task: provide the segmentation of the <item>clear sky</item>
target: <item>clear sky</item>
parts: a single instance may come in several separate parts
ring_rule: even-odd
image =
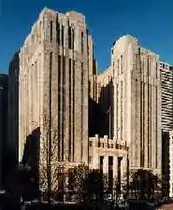
[[[40,12],[44,6],[54,9],[60,12],[65,12],[71,10],[75,10],[84,14],[86,18],[89,30],[93,37],[95,48],[95,56],[98,62],[99,72],[104,70],[110,65],[110,56],[111,46],[115,39],[124,34],[130,34],[137,37],[141,45],[159,54],[162,60],[173,64],[173,0],[93,0],[26,0],[0,0],[0,73],[7,72],[9,62],[13,54],[23,43],[26,36],[29,32],[33,23],[35,22]]]

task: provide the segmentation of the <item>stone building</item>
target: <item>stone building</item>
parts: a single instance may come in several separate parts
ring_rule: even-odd
[[[30,133],[38,126],[43,136],[46,131],[46,124],[52,131],[56,126],[58,135],[58,157],[59,161],[63,161],[79,163],[82,162],[88,163],[88,93],[89,67],[93,61],[90,54],[88,44],[92,40],[88,33],[85,18],[82,14],[72,11],[64,14],[45,8],[40,14],[38,19],[32,28],[31,32],[26,38],[23,46],[20,51],[19,93],[19,161],[22,159],[26,137]]]
[[[173,116],[172,112],[173,108],[173,93],[172,89],[173,83],[173,67],[169,64],[164,62],[160,62],[160,70],[161,88],[161,92],[162,116],[162,131],[164,132],[168,132],[172,130],[173,128]]]
[[[160,70],[161,90],[161,105],[162,125],[162,167],[163,187],[163,195],[168,197],[169,193],[169,181],[170,177],[169,162],[169,155],[171,156],[168,151],[170,151],[169,146],[170,141],[169,132],[172,131],[173,127],[173,70],[172,66],[167,63],[163,62],[160,62]]]
[[[6,172],[6,168],[8,164],[6,162],[6,158],[7,146],[6,141],[7,143],[7,128],[8,120],[7,122],[8,106],[8,75],[4,74],[0,74],[0,188],[3,186],[5,178]]]
[[[9,106],[8,113],[8,142],[7,140],[8,148],[8,154],[10,159],[10,163],[14,165],[10,167],[15,167],[15,166],[18,161],[18,133],[19,127],[18,129],[19,123],[19,114],[18,116],[19,108],[19,52],[16,52],[13,56],[13,57],[9,65],[9,82],[8,101]]]
[[[171,197],[172,199],[173,195],[173,131],[170,131],[169,134],[170,137],[169,142],[169,178],[170,176],[169,181],[169,197]]]
[[[129,148],[130,169],[151,169],[156,173],[161,174],[161,134],[161,93],[159,67],[159,57],[152,52],[140,46],[137,39],[129,35],[119,38],[112,47],[112,65],[114,77],[114,136],[118,143],[121,142],[125,144],[126,141]]]
[[[130,169],[137,169],[141,168],[146,169],[152,169],[155,173],[161,174],[161,107],[161,103],[160,98],[161,98],[159,66],[159,57],[155,54],[141,47],[138,43],[137,39],[128,35],[120,38],[113,44],[112,51],[111,66],[107,71],[98,76],[98,93],[100,93],[109,80],[113,79],[113,109],[112,114],[114,118],[112,121],[113,126],[112,127],[113,137],[119,144],[127,144],[129,148]],[[104,91],[104,95],[102,92],[102,102],[100,101],[103,107],[107,105],[108,94]],[[101,93],[97,95],[100,97]]]

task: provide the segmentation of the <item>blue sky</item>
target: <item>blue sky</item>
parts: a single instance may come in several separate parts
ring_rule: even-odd
[[[173,0],[106,0],[108,1],[100,0],[57,0],[0,0],[0,73],[7,72],[9,62],[14,52],[23,44],[25,36],[27,35],[30,30],[32,25],[36,20],[41,10],[46,6],[61,12],[65,12],[69,10],[75,10],[84,14],[86,18],[89,30],[93,37],[95,48],[95,56],[98,62],[99,71],[102,71],[108,67],[110,63],[110,51],[112,43],[120,36],[126,34],[130,34],[137,37],[141,45],[159,54],[162,60],[173,64]]]

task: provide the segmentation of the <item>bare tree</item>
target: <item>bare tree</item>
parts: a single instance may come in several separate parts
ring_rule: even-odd
[[[44,195],[46,195],[46,199],[47,199],[49,203],[53,197],[54,199],[56,196],[61,183],[61,177],[64,172],[64,165],[59,161],[58,156],[58,137],[57,126],[53,126],[53,124],[52,123],[50,128],[48,120],[44,117],[44,121],[43,134],[40,135],[40,148],[39,169],[39,184],[40,188]]]
[[[89,167],[87,165],[83,164],[76,166],[72,169],[72,180],[70,180],[71,184],[71,187],[73,192],[75,196],[75,198],[78,202],[82,202],[84,199],[84,197],[86,193],[86,181],[88,177],[89,171]]]
[[[135,199],[144,200],[149,200],[158,199],[161,195],[161,179],[156,175],[151,172],[151,171],[139,169],[139,170],[134,173],[132,173],[131,177],[131,181],[129,186],[131,193],[130,197],[131,196],[137,198]]]

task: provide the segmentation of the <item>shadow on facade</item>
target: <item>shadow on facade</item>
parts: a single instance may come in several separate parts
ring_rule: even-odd
[[[40,127],[38,127],[32,131],[26,138],[23,155],[22,162],[23,169],[20,177],[21,177],[22,184],[24,187],[23,196],[26,200],[34,198],[39,196],[39,164],[40,144]]]
[[[105,120],[105,116],[102,110],[101,109],[100,105],[90,98],[89,101],[89,136],[95,136],[95,134],[99,134],[99,136],[104,136],[104,129],[106,125],[104,125]]]
[[[107,85],[101,87],[98,102],[98,107],[99,113],[101,117],[101,119],[98,119],[97,125],[101,126],[100,127],[99,133],[96,133],[100,135],[99,136],[103,137],[104,135],[108,135],[110,139],[113,138],[113,124],[114,114],[113,110],[114,104],[114,94],[113,83],[112,78]],[[98,116],[97,114],[96,116]]]
[[[162,178],[163,176],[162,180],[163,192],[163,197],[169,197],[169,178],[170,180],[169,173],[170,175],[169,168],[169,151],[168,153],[169,149],[169,132],[163,132],[162,130]]]

